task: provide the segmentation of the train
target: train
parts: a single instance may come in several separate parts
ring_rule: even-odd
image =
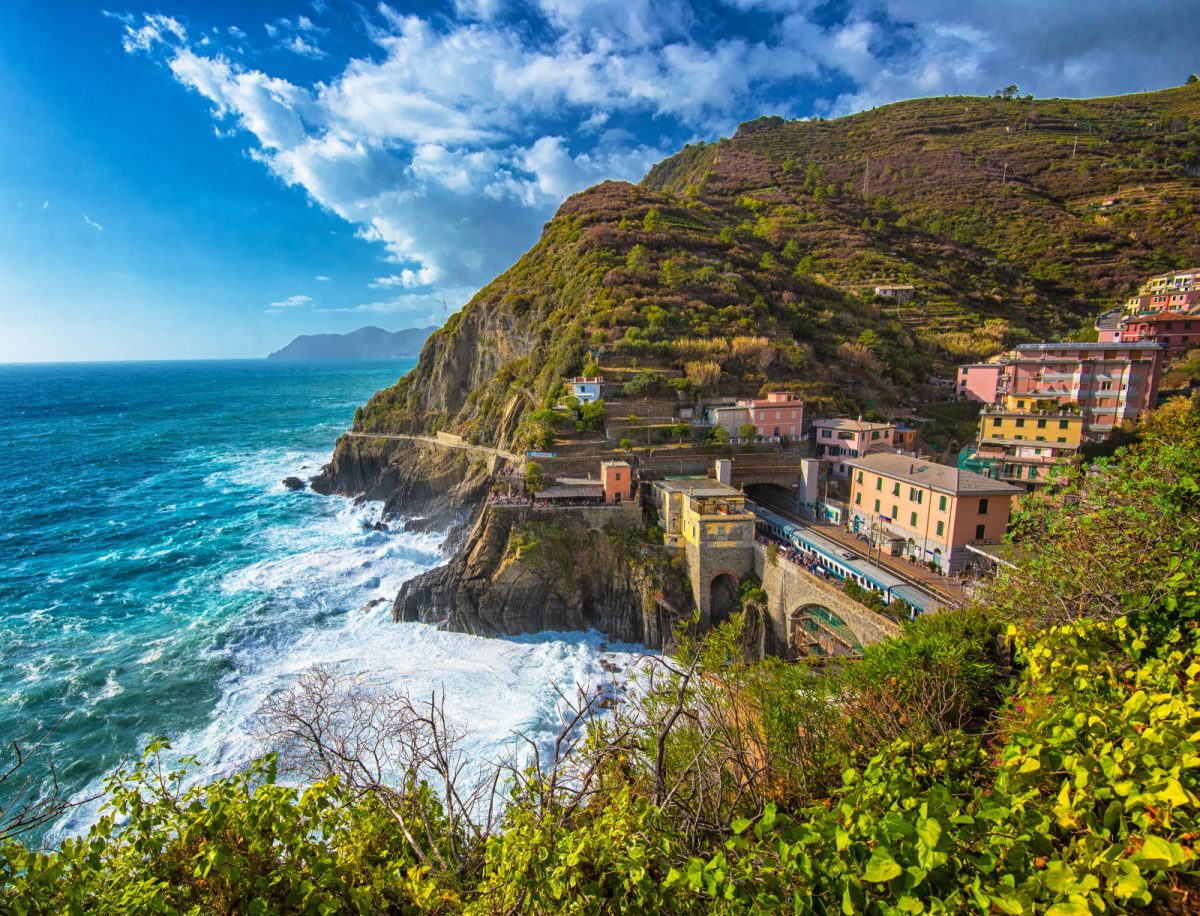
[[[761,505],[753,504],[753,510],[757,518],[756,527],[759,532],[779,542],[815,555],[817,564],[831,576],[842,581],[849,579],[861,587],[879,592],[884,605],[896,600],[902,600],[911,606],[915,613],[924,613],[936,609],[936,601],[932,596],[882,568],[866,561],[809,528],[790,521]]]

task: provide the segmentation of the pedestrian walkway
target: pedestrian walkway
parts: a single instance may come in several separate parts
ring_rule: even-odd
[[[501,458],[514,463],[521,463],[524,458],[506,450],[474,444],[454,442],[429,436],[406,434],[367,433],[350,430],[345,433],[347,437],[358,438],[396,440],[410,441],[433,445],[445,448],[464,450]]]

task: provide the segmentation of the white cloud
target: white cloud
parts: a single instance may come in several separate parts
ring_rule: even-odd
[[[99,231],[103,231],[103,226],[91,218],[86,214],[82,214],[83,221],[89,226]],[[44,204],[43,208],[45,209],[47,205]]]
[[[44,210],[49,209],[50,205],[48,200],[44,201],[41,207]]]
[[[507,21],[518,8],[511,0],[454,0],[453,15],[409,16],[383,3],[361,15],[374,49],[318,83],[303,84],[239,63],[218,50],[200,50],[177,20],[159,14],[122,18],[124,48],[159,56],[178,82],[208,99],[221,136],[244,135],[251,155],[285,183],[303,189],[315,203],[355,226],[361,237],[381,244],[396,268],[370,286],[404,293],[399,300],[419,300],[428,288],[473,288],[498,273],[529,244],[560,199],[603,178],[635,179],[684,139],[730,131],[737,121],[769,112],[795,116],[814,113],[797,86],[826,94],[814,110],[833,115],[912,95],[989,91],[1011,81],[1038,92],[1127,81],[1134,38],[1161,31],[1160,45],[1186,45],[1187,0],[1166,0],[1140,12],[1067,3],[1050,8],[1041,0],[1015,0],[1004,7],[949,0],[848,0],[833,23],[822,0],[722,0],[761,24],[753,35],[711,25],[722,8],[672,0],[528,0],[519,9],[531,27],[514,29]],[[311,17],[295,14],[263,25],[275,46],[310,56],[324,55],[316,40],[328,30]],[[1194,49],[1175,50],[1169,60],[1189,60]],[[325,15],[325,3],[313,2],[314,17]],[[367,303],[361,310],[379,310],[389,303]],[[231,26],[225,32],[240,40],[246,34]]]
[[[326,282],[330,280],[330,277],[323,275],[317,275],[314,279],[319,282]]]
[[[232,37],[239,40],[243,40],[247,38],[247,33],[238,27],[236,26],[229,26],[226,32]]]
[[[298,307],[308,305],[314,301],[310,296],[299,294],[293,295],[283,300],[270,303],[270,309],[281,309]]]

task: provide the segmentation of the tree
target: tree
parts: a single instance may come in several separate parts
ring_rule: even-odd
[[[708,434],[707,439],[710,444],[722,445],[727,444],[729,440],[729,436],[725,429],[719,426],[714,426]]]
[[[1019,89],[1017,84],[1009,84],[1003,88],[995,91],[994,97],[1006,100],[1010,100],[1019,96]]]
[[[585,431],[598,431],[604,427],[606,416],[606,406],[604,400],[598,400],[583,405],[580,409],[580,420]]]
[[[548,483],[548,478],[542,465],[536,461],[529,461],[525,467],[524,483],[526,491],[531,494],[545,489]]]
[[[664,221],[660,211],[656,208],[651,208],[644,217],[643,224],[643,229],[647,232],[654,232],[662,229],[664,225]]]
[[[649,252],[647,248],[638,242],[629,251],[626,258],[626,266],[632,270],[641,270],[648,269],[651,265]]]
[[[686,363],[684,368],[687,377],[697,389],[706,390],[716,386],[720,380],[722,372],[720,365],[716,362],[711,360],[699,360]]]
[[[758,433],[757,428],[754,424],[750,423],[740,425],[738,432],[738,437],[742,439],[755,439]]]
[[[1200,81],[1200,76],[1193,73],[1186,79],[1186,84],[1194,84]]]
[[[618,444],[620,448],[626,451],[631,451],[633,447],[633,443],[631,439],[627,437],[623,437],[619,440]]]
[[[684,438],[689,435],[691,428],[689,424],[681,422],[673,425],[669,428],[668,433],[670,437],[678,439],[681,445]]]

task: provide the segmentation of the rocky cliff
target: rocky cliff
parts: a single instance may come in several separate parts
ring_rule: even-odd
[[[411,530],[452,531],[447,547],[454,547],[462,539],[452,534],[457,528],[459,535],[474,518],[489,488],[491,476],[483,461],[468,452],[407,440],[343,436],[338,442],[332,460],[311,483],[313,490],[327,495],[338,494],[384,502],[385,516],[403,520]]]
[[[600,523],[598,517],[566,511],[531,517],[532,513],[488,508],[483,511],[460,551],[450,563],[406,583],[393,605],[394,620],[435,623],[453,630],[489,636],[556,630],[596,629],[614,639],[660,648],[676,622],[655,600],[656,594],[665,592],[683,605],[686,584],[670,561],[651,548],[639,546],[636,531]]]

